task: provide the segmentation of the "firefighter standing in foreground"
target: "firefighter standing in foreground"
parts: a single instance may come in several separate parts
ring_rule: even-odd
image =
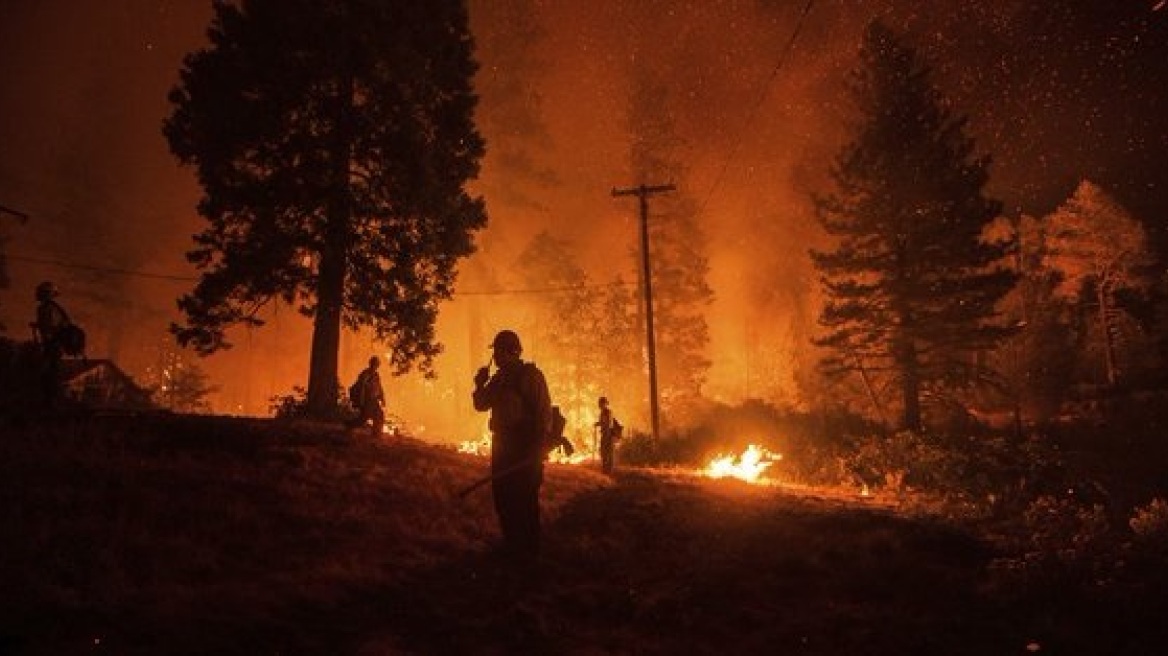
[[[491,346],[497,370],[492,377],[488,366],[480,368],[474,378],[475,387],[472,397],[475,410],[491,412],[489,427],[492,433],[491,462],[493,499],[504,540],[504,547],[508,555],[520,561],[532,562],[538,554],[540,525],[539,492],[543,475],[543,444],[552,429],[552,407],[545,377],[535,364],[521,360],[522,349],[518,335],[509,329],[497,334]]]

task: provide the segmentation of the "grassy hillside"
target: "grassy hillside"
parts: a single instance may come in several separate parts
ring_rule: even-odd
[[[514,654],[732,653],[873,654],[1145,653],[1168,637],[1156,622],[1155,590],[1098,596],[1070,581],[1013,589],[994,573],[1005,543],[988,532],[862,503],[647,470],[625,470],[613,481],[586,467],[549,466],[544,489],[545,549],[539,568],[518,571],[493,555],[497,531],[487,487],[461,500],[455,493],[485,473],[485,460],[408,439],[375,441],[329,426],[209,417],[149,416],[69,420],[6,428],[0,444],[0,654]]]

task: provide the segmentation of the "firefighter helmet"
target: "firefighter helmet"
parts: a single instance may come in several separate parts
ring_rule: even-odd
[[[522,347],[518,336],[514,331],[508,330],[501,330],[495,337],[491,345],[492,348],[499,349],[517,354],[522,353]]]
[[[59,291],[55,284],[50,281],[44,281],[37,285],[35,294],[36,300],[41,301],[48,300],[59,295]]]

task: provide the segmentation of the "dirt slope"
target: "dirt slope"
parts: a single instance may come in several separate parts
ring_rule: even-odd
[[[377,599],[391,637],[362,644],[367,653],[392,648],[428,653],[799,654],[1018,653],[1026,639],[976,593],[990,553],[974,539],[942,528],[898,518],[888,512],[752,488],[744,484],[705,482],[650,473],[624,472],[615,485],[577,496],[547,528],[544,561],[534,571],[512,570],[484,555],[472,556],[410,577],[409,584]]]
[[[71,420],[8,427],[0,448],[0,654],[864,654],[1142,653],[1159,632],[1133,636],[1120,608],[1114,629],[1096,621],[1099,609],[1019,602],[988,585],[992,551],[981,539],[928,518],[908,518],[886,508],[665,472],[625,469],[613,481],[586,467],[549,466],[544,490],[545,548],[537,568],[516,568],[493,554],[498,537],[488,488],[460,500],[455,493],[485,472],[485,460],[409,439],[373,440],[324,425],[291,425],[259,420],[160,416]]]

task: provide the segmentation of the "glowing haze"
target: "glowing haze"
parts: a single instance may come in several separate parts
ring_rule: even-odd
[[[1162,78],[1168,55],[1168,12],[1155,2],[1136,0],[1054,3],[1043,0],[825,0],[809,3],[792,0],[477,0],[470,5],[479,52],[480,121],[489,149],[477,190],[487,198],[491,222],[440,320],[439,335],[447,349],[434,380],[388,380],[391,411],[435,439],[458,442],[478,435],[481,422],[468,407],[469,377],[485,362],[491,333],[522,319],[533,294],[508,277],[516,256],[540,230],[567,241],[594,283],[635,280],[636,202],[609,197],[612,187],[673,182],[701,204],[717,299],[710,313],[712,368],[705,395],[732,403],[747,397],[799,404],[797,378],[813,357],[806,345],[815,318],[814,285],[805,253],[816,238],[808,195],[823,186],[831,158],[847,137],[849,110],[843,90],[863,26],[877,16],[909,35],[935,67],[938,81],[958,112],[968,114],[979,148],[995,157],[991,190],[1012,212],[1049,213],[1085,176],[1111,190],[1146,222],[1160,224],[1168,207],[1168,186],[1159,160],[1168,149],[1168,86]],[[194,283],[183,255],[199,225],[193,174],[176,166],[159,131],[183,55],[204,45],[210,2],[129,0],[0,2],[0,203],[32,215],[25,225],[0,215],[12,286],[0,292],[0,317],[10,337],[26,339],[36,281],[52,278],[63,290],[62,300],[89,332],[92,357],[111,357],[141,380],[167,346],[175,298]],[[267,399],[304,383],[307,375],[308,325],[289,307],[272,308],[266,328],[234,334],[235,349],[198,362],[222,389],[212,400],[217,411],[267,415]],[[635,180],[628,169],[629,137],[625,121],[629,75],[644,71],[666,82],[687,173],[682,180]],[[361,335],[347,335],[342,346],[342,381],[350,381],[377,346]],[[636,424],[645,414],[636,400],[613,399],[618,413]],[[529,342],[526,357],[557,358]]]

